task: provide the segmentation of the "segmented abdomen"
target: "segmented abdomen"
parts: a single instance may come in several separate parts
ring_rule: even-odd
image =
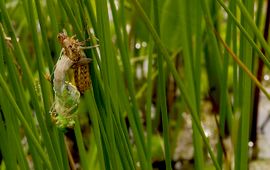
[[[89,68],[88,64],[84,64],[86,65],[81,65],[75,68],[74,71],[74,77],[76,85],[76,86],[80,92],[80,93],[84,93],[87,89],[89,89],[91,81],[90,83],[90,79]]]

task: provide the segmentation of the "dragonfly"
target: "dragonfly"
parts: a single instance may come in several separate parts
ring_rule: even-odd
[[[54,71],[54,76],[53,83],[55,95],[55,100],[50,110],[51,118],[58,128],[63,129],[69,128],[73,128],[75,124],[76,112],[79,104],[80,94],[83,94],[90,86],[90,79],[89,66],[88,66],[92,59],[87,58],[83,50],[89,48],[84,46],[84,42],[81,42],[74,38],[76,36],[68,37],[66,33],[58,33],[58,39],[62,47],[59,58],[55,66]],[[74,78],[76,85],[75,87],[71,82],[66,81],[66,75],[69,69],[74,69]],[[91,46],[90,48],[97,47],[95,46]]]
[[[58,40],[60,43],[62,47],[62,51],[61,52],[71,60],[75,63],[73,64],[72,68],[74,69],[74,78],[76,86],[82,95],[87,89],[89,89],[91,84],[90,77],[89,68],[89,64],[91,61],[91,59],[87,58],[83,50],[97,47],[98,45],[87,47],[85,45],[84,41],[79,41],[79,40],[75,38],[75,36],[70,37],[64,32],[58,34]]]

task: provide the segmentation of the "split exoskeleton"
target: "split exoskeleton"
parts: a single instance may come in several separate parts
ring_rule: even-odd
[[[77,40],[74,36],[68,37],[66,33],[59,33],[57,37],[62,47],[61,53],[59,58],[55,66],[53,83],[54,87],[55,95],[55,100],[50,111],[53,122],[60,128],[64,129],[64,128],[68,127],[70,128],[74,126],[75,122],[74,118],[77,117],[75,113],[79,103],[80,94],[84,93],[88,89],[90,88],[90,83],[89,64],[91,60],[87,58],[83,50],[87,48],[94,48],[92,47],[84,47],[84,43]],[[71,67],[74,71],[74,78],[76,87],[71,84],[71,83],[66,81],[65,77],[67,72]]]
[[[88,48],[84,46],[84,42],[79,42],[76,38],[75,40],[75,36],[69,37],[64,33],[59,33],[58,35],[58,39],[60,43],[62,46],[62,51],[63,55],[66,55],[69,59],[73,61],[74,63],[72,67],[74,70],[74,78],[76,85],[76,86],[80,92],[80,93],[84,93],[90,86],[90,82],[89,65],[90,59],[85,57],[87,56],[85,54],[83,50],[84,49]]]

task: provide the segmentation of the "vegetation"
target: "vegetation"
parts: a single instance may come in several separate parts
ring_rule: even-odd
[[[262,83],[262,76],[270,67],[270,47],[267,41],[270,18],[270,3],[266,0],[232,0],[228,1],[218,0],[195,0],[183,1],[167,0],[163,1],[151,0],[78,0],[74,1],[68,0],[0,0],[0,148],[2,158],[1,169],[111,169],[115,170],[122,169],[177,169],[177,163],[184,164],[185,160],[175,156],[177,147],[191,135],[194,152],[191,159],[195,162],[189,167],[196,169],[248,169],[250,159],[256,159],[256,148],[251,157],[248,144],[251,140],[256,146],[258,105],[260,91],[270,100],[270,96]],[[89,65],[91,88],[81,95],[79,105],[66,114],[72,118],[72,122],[62,117],[60,124],[55,123],[51,112],[56,100],[53,84],[55,66],[64,54],[56,36],[61,32],[66,32],[69,37],[76,35],[76,39],[85,43],[85,47],[97,47],[83,50],[87,57],[92,59]],[[207,115],[216,118],[209,124],[214,124],[216,129],[212,132],[216,135],[215,139],[208,136],[203,122]],[[79,101],[70,96],[68,86],[62,99],[65,104],[74,105]],[[192,123],[192,130],[187,136],[181,135],[190,120]],[[66,79],[74,84],[74,75],[71,68]],[[232,151],[225,146],[225,140],[229,141]],[[209,102],[212,109],[205,111]]]

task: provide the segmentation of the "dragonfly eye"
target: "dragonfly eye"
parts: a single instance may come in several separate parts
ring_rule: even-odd
[[[67,37],[64,33],[59,33],[57,36],[58,41],[62,43]]]
[[[60,35],[57,36],[59,42],[62,43],[63,41],[63,37]]]

